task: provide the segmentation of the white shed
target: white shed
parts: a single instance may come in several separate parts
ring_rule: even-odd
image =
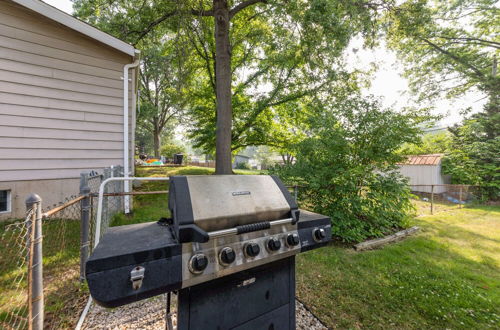
[[[409,183],[412,187],[412,191],[430,193],[431,191],[431,185],[441,185],[450,183],[450,177],[441,173],[441,163],[443,154],[428,154],[426,155],[413,155],[407,157],[406,161],[398,164],[400,173],[409,178]],[[440,194],[446,192],[446,187],[440,186],[436,186],[434,189],[434,193]]]

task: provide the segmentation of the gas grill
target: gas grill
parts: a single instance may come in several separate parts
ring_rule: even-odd
[[[95,301],[106,307],[115,307],[167,292],[178,291],[178,329],[237,329],[274,328],[293,329],[295,325],[295,257],[297,253],[323,246],[330,240],[331,234],[330,218],[321,215],[298,209],[297,204],[281,181],[276,176],[254,175],[210,175],[206,176],[174,176],[170,178],[169,198],[168,205],[172,217],[161,221],[109,228],[98,244],[86,265],[86,276],[91,294]]]

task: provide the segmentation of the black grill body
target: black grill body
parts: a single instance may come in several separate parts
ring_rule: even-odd
[[[86,277],[91,295],[96,302],[105,307],[116,307],[163,293],[178,292],[178,329],[295,329],[295,254],[328,245],[331,235],[331,225],[329,217],[299,209],[277,177],[241,176],[245,179],[224,177],[214,193],[203,186],[203,178],[176,177],[172,180],[169,204],[173,219],[165,222],[153,222],[108,228],[86,264]],[[213,202],[221,206],[204,212]],[[267,191],[271,192],[269,198],[262,195]],[[211,177],[206,180],[218,180]],[[252,222],[253,217],[259,221]]]
[[[215,280],[184,289],[179,292],[178,323],[178,330],[199,329],[263,329],[286,330],[295,328],[295,258],[294,256],[237,273]]]

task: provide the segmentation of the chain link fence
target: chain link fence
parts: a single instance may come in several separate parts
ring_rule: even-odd
[[[67,200],[60,205],[49,209],[42,214],[43,250],[43,292],[45,301],[44,328],[55,329],[71,328],[77,322],[79,314],[85,304],[86,296],[80,281],[80,248],[81,242],[80,238],[82,206],[85,195]]]
[[[95,217],[97,206],[97,195],[101,183],[107,178],[123,176],[123,169],[120,165],[104,169],[102,174],[92,171],[81,174],[80,195],[70,196],[57,205],[43,205],[43,199],[31,194],[27,200],[27,213],[24,219],[0,223],[0,329],[65,329],[74,328],[88,299],[88,292],[83,281],[85,261],[90,254],[93,246],[92,241],[95,231]],[[123,182],[113,182],[108,185],[103,210],[103,227],[107,227],[113,215],[123,210],[123,196],[114,196],[114,192],[123,192]]]
[[[29,229],[31,222],[33,211],[29,210],[26,215],[25,219],[10,223],[0,223],[0,246],[2,247],[0,255],[0,286],[1,290],[0,299],[0,329],[23,329],[28,327],[28,307],[27,303],[28,291],[28,273],[27,271],[29,255]]]
[[[417,215],[429,215],[461,208],[467,205],[469,205],[483,201],[483,192],[479,186],[450,184],[441,184],[439,185],[410,185],[410,189],[413,196],[412,200],[415,206]]]

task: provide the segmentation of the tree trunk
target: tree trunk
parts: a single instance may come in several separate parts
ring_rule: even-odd
[[[227,0],[213,0],[213,4],[215,24],[215,36],[216,56],[215,63],[216,97],[216,113],[217,117],[216,128],[216,174],[232,174],[231,159],[231,147],[232,131],[231,133],[232,119],[231,88],[231,60],[229,34],[229,12]]]
[[[154,153],[155,158],[159,159],[160,157],[160,146],[161,130],[159,126],[158,118],[154,116],[153,121],[153,125]]]

